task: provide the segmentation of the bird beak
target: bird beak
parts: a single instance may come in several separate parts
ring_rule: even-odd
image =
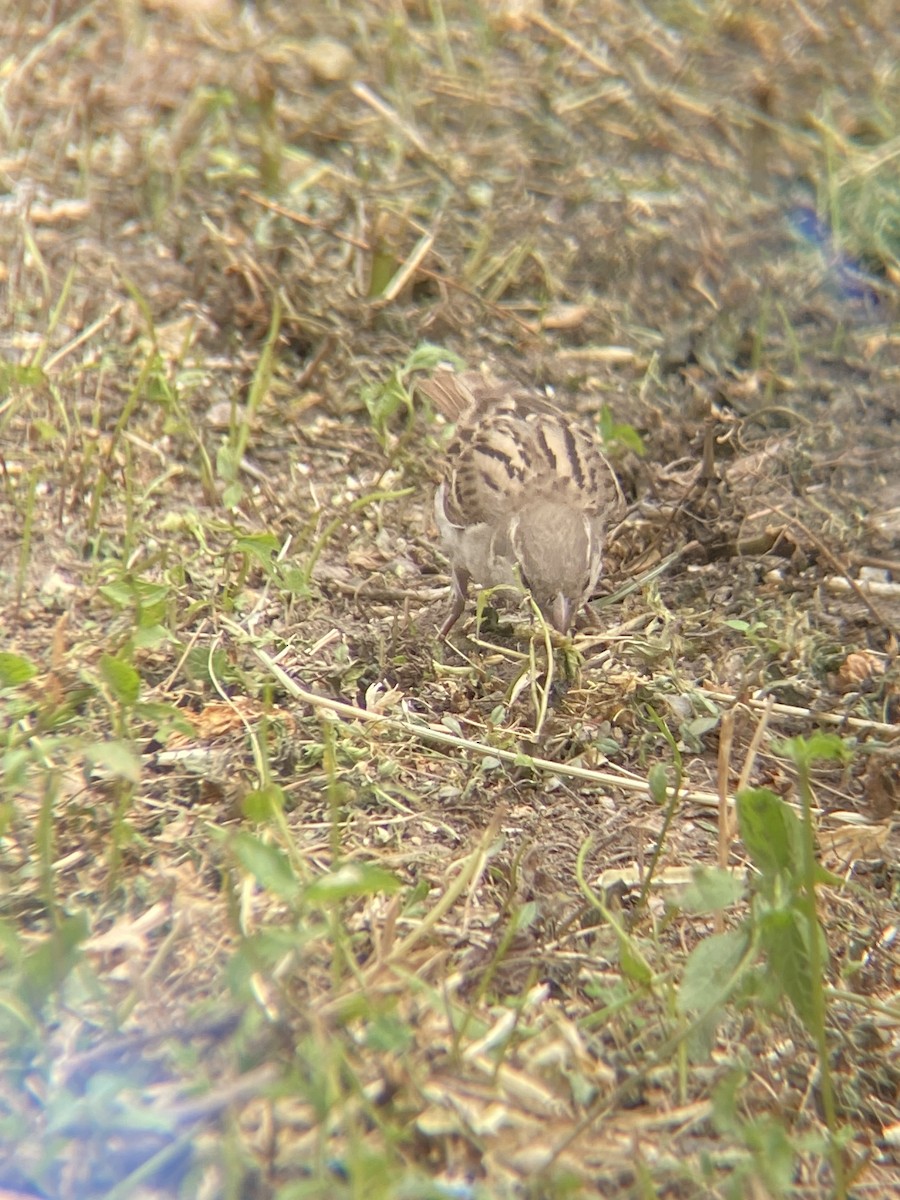
[[[553,626],[562,634],[567,634],[574,615],[572,601],[561,593],[557,593],[551,606],[550,619]]]

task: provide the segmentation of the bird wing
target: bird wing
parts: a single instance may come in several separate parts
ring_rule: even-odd
[[[606,513],[618,489],[614,476],[591,435],[544,398],[507,385],[489,383],[477,373],[440,372],[420,386],[441,412],[457,422],[456,434],[448,448],[443,501],[447,521],[459,527],[494,521],[536,501],[546,500],[572,507],[598,519]]]

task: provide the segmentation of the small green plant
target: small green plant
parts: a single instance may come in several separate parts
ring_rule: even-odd
[[[808,739],[798,737],[775,745],[775,751],[791,760],[797,769],[801,805],[800,814],[768,788],[745,789],[736,797],[740,833],[755,872],[750,878],[750,910],[738,927],[699,942],[687,961],[677,998],[678,1011],[695,1019],[695,1031],[710,1037],[724,1004],[733,999],[758,1002],[773,1011],[787,998],[813,1039],[817,1050],[822,1107],[829,1140],[825,1149],[833,1171],[836,1197],[846,1196],[843,1133],[838,1124],[830,1066],[825,987],[828,952],[823,929],[818,917],[816,891],[820,885],[840,883],[816,862],[812,802],[811,767],[816,760],[846,761],[852,752],[847,742],[832,734],[818,734]],[[782,1135],[756,1121],[746,1125],[747,1147],[771,1188],[778,1182],[772,1173],[782,1153],[772,1158],[772,1137],[782,1146]],[[723,1105],[723,1128],[737,1128],[732,1101]],[[727,889],[708,909],[717,912],[730,901]],[[776,1172],[783,1182],[784,1171]]]
[[[216,461],[217,473],[226,485],[222,500],[226,508],[233,509],[240,503],[243,495],[243,488],[240,482],[241,464],[250,439],[251,426],[268,392],[275,364],[275,359],[282,318],[281,302],[275,297],[273,304],[268,333],[256,366],[248,394],[247,403],[237,416],[238,408],[233,408],[231,428],[228,441],[220,448]]]
[[[420,343],[399,367],[395,368],[385,380],[368,384],[363,388],[362,398],[371,419],[374,432],[382,448],[386,448],[389,426],[399,412],[407,412],[407,422],[411,421],[413,410],[412,396],[409,387],[410,376],[416,371],[433,370],[442,364],[449,364],[461,370],[465,363],[455,354],[441,347],[428,343]]]
[[[626,422],[617,421],[609,405],[604,404],[601,408],[598,419],[598,430],[604,446],[614,453],[618,451],[630,451],[642,457],[646,452],[643,440],[635,428]]]

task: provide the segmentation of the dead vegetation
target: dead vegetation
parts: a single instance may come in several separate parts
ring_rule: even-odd
[[[896,925],[900,583],[898,32],[892,3],[780,3],[763,11],[685,4],[232,3],[221,1],[11,3],[0,17],[0,555],[2,818],[0,1187],[28,1197],[894,1196],[900,1136]],[[447,430],[407,393],[411,367],[434,360],[429,345],[553,393],[602,431],[630,506],[612,541],[592,624],[554,658],[521,611],[438,640],[447,580],[431,520],[431,486]],[[819,877],[801,838],[815,826]],[[825,935],[819,962],[812,897]]]

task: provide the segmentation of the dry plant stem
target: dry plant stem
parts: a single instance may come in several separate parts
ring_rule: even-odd
[[[884,569],[900,577],[900,560],[890,559],[874,555],[855,553],[850,556],[850,561],[856,566],[869,566]]]
[[[117,1018],[120,1026],[124,1024],[140,1001],[149,995],[151,982],[156,978],[173,948],[177,946],[184,935],[187,923],[182,913],[172,923],[172,927],[159,946],[150,964],[141,973],[140,977],[117,1010]]]
[[[373,956],[359,973],[359,985],[355,977],[351,986],[333,1000],[319,1008],[319,1014],[324,1017],[340,1012],[354,996],[359,995],[363,987],[370,986],[386,967],[402,965],[416,945],[439,923],[484,870],[490,848],[498,836],[505,816],[505,807],[501,805],[497,808],[474,850],[467,856],[455,877],[426,916],[418,923],[406,937],[395,943],[384,953],[373,952]]]
[[[254,203],[293,222],[315,230],[369,254],[373,251],[371,245],[365,240],[328,227],[317,221],[254,192],[243,189],[240,194]],[[530,324],[508,308],[484,298],[454,278],[418,264],[418,274],[436,283],[447,287],[478,303],[487,311],[501,319],[511,322],[523,333],[533,337],[534,331]]]
[[[534,338],[534,331],[530,323],[521,318],[509,308],[495,303],[473,291],[450,276],[444,275],[421,266],[419,272],[422,276],[451,289],[482,305],[485,310],[504,320],[513,323],[522,333]]]
[[[44,364],[44,371],[49,374],[63,359],[86,342],[113,320],[123,308],[122,301],[113,304],[109,311],[95,320],[64,346],[49,356]]]
[[[551,640],[550,628],[535,602],[530,598],[531,606],[535,619],[542,634],[546,656],[547,668],[543,684],[539,684],[534,641],[529,643],[529,670],[531,678],[532,699],[536,712],[534,736],[539,737],[547,716],[554,668],[553,646]]]
[[[884,598],[893,601],[900,600],[900,583],[889,581],[867,580],[858,582],[856,586],[867,595],[871,597]],[[822,581],[824,586],[832,594],[841,595],[852,590],[850,583],[844,577],[832,576]],[[888,568],[893,572],[899,570],[895,564]]]
[[[395,109],[363,83],[357,82],[351,86],[352,93],[385,119],[404,136],[423,157],[439,170],[444,177],[456,187],[456,182],[448,172],[446,168],[433,153],[415,129],[399,115]]]
[[[681,792],[682,773],[679,762],[676,771],[676,783],[674,788],[667,788],[667,800],[661,828],[655,842],[649,864],[643,878],[637,902],[638,909],[646,903],[661,858],[669,830],[679,805],[679,801],[684,798]]]
[[[515,766],[525,766],[551,772],[562,777],[575,778],[631,792],[648,793],[647,781],[637,777],[617,775],[505,750],[454,735],[446,731],[410,721],[374,713],[311,691],[298,685],[268,654],[256,647],[250,647],[255,657],[278,681],[291,696],[317,710],[323,709],[352,720],[381,724],[385,729],[421,740],[448,746],[482,756],[490,756]],[[681,799],[711,807],[718,807],[718,796],[708,791],[681,791]],[[222,621],[244,638],[246,634],[238,625]]]
[[[258,660],[279,682],[291,696],[317,710],[323,709],[352,720],[381,724],[384,728],[425,741],[448,746],[486,757],[493,757],[514,766],[527,766],[536,770],[547,771],[564,778],[575,778],[634,793],[650,794],[647,782],[639,777],[589,769],[526,754],[509,751],[455,735],[441,729],[372,712],[322,695],[300,686],[264,651],[252,645],[250,650]],[[717,809],[720,803],[718,794],[699,790],[669,788],[669,798],[679,795],[682,801]],[[222,624],[246,640],[246,631],[232,622],[223,619]],[[898,732],[897,727],[887,726],[888,731]],[[813,714],[798,709],[812,719]]]
[[[664,574],[668,569],[677,563],[699,543],[691,542],[671,553],[647,571],[631,579],[613,592],[601,598],[592,599],[588,604],[588,609],[598,609],[608,607],[616,604],[629,595],[640,590],[650,582]],[[646,617],[642,614],[619,628],[625,629],[645,621]],[[614,542],[620,529],[627,522],[623,522],[609,533],[609,540]]]
[[[25,510],[16,576],[15,610],[18,612],[22,604],[24,594],[27,571],[31,553],[32,535],[36,495],[39,482],[39,476],[37,471],[32,471],[29,475],[29,485],[26,500]]]
[[[473,868],[469,873],[468,893],[463,912],[462,929],[468,930],[471,923],[471,913],[475,905],[477,888],[483,876],[494,839],[483,836],[478,848],[478,861],[473,864]],[[506,817],[507,809],[505,803],[497,806],[489,827],[494,830],[494,837],[498,836],[501,830],[502,820]]]
[[[78,28],[81,24],[89,21],[95,5],[87,2],[72,16],[59,22],[44,39],[37,43],[0,86],[0,106],[5,105],[8,91],[21,84],[43,56],[53,49],[56,43],[63,40]]]
[[[266,197],[243,188],[239,194],[262,207],[295,223],[314,229],[362,251],[371,253],[372,247],[364,239],[358,238],[330,228],[301,213],[277,203]]]
[[[177,1139],[165,1143],[162,1149],[147,1159],[136,1169],[110,1189],[103,1193],[104,1200],[129,1200],[143,1191],[140,1185],[150,1180],[157,1173],[162,1171],[166,1164],[177,1161],[187,1148],[196,1145],[200,1130],[200,1123],[187,1126]]]
[[[430,252],[434,244],[434,235],[428,234],[421,238],[411,253],[390,281],[382,294],[372,301],[372,308],[382,308],[393,302],[420,268],[422,263]]]
[[[215,1090],[207,1094],[183,1101],[167,1109],[167,1115],[174,1116],[183,1121],[207,1118],[220,1112],[227,1106],[243,1098],[248,1098],[256,1096],[275,1083],[281,1074],[279,1067],[271,1062],[250,1070],[236,1079],[222,1084]]]
[[[767,700],[759,721],[754,732],[740,775],[737,788],[738,793],[747,788],[755,760],[760,748],[764,734],[774,707],[774,699],[770,696]]]
[[[169,675],[156,689],[158,695],[166,695],[170,693],[181,672],[184,665],[200,638],[205,636],[209,621],[206,617],[200,623],[196,629],[187,640],[184,650]]]
[[[318,349],[297,378],[295,384],[297,391],[301,391],[308,386],[322,364],[330,356],[335,344],[335,338],[331,335],[326,335]]]
[[[718,825],[718,865],[720,870],[727,870],[732,837],[732,825],[728,804],[728,788],[734,724],[734,710],[730,710],[722,715],[717,766],[717,778],[719,798]],[[724,931],[724,914],[720,911],[715,912],[715,928],[717,934]]]
[[[888,737],[900,737],[900,725],[847,716],[840,713],[816,712],[804,707],[774,702],[771,696],[765,698],[754,697],[741,700],[735,694],[703,687],[701,691],[712,699],[734,704],[741,703],[756,711],[768,709],[773,715],[795,717],[817,723],[882,734]]]
[[[87,1050],[75,1053],[59,1066],[59,1083],[67,1086],[80,1077],[84,1077],[106,1062],[127,1057],[133,1058],[148,1048],[155,1047],[170,1039],[184,1045],[195,1039],[203,1039],[220,1041],[231,1034],[238,1028],[243,1014],[236,1008],[218,1015],[188,1023],[178,1021],[162,1028],[119,1034],[112,1034],[102,1039]],[[5,1200],[1,1191],[0,1200]]]
[[[872,601],[868,594],[850,574],[848,566],[837,557],[829,548],[805,523],[774,505],[769,505],[769,510],[775,513],[798,529],[811,540],[821,554],[830,562],[832,566],[847,582],[860,601],[864,604],[876,622],[883,628],[900,635],[900,626],[886,617]]]
[[[589,51],[585,46],[560,27],[541,14],[533,13],[528,15],[527,20],[532,24],[542,29],[553,37],[557,39],[598,70],[601,74],[615,76],[619,74],[619,70]]]

